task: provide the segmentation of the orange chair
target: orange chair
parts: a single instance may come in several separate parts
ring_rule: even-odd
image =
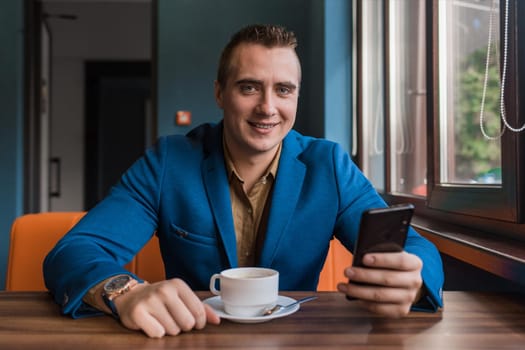
[[[164,264],[160,252],[159,242],[157,237],[155,234],[150,240],[135,257],[135,268],[134,273],[141,278],[152,283],[166,279],[165,278],[165,273]]]
[[[74,212],[68,213],[54,212],[52,213],[30,214],[24,215],[16,219],[13,224],[11,230],[9,254],[7,270],[6,290],[30,291],[37,290],[45,290],[45,286],[42,271],[42,267],[43,261],[47,253],[52,249],[55,244],[85,213],[83,212]]]
[[[86,212],[50,212],[46,213],[28,214],[19,217],[14,221],[11,230],[9,254],[6,281],[6,291],[39,291],[46,290],[43,278],[42,267],[43,261],[48,252],[52,249],[58,240],[66,233],[84,216]],[[130,271],[147,280],[153,282],[164,279],[164,269],[158,248],[158,238],[151,239],[148,243],[126,267]]]
[[[336,287],[339,282],[347,282],[348,280],[343,274],[344,269],[352,264],[352,255],[338,240],[334,239],[330,242],[329,251],[325,263],[321,272],[317,289],[319,291],[335,291]]]
[[[42,271],[43,260],[59,239],[84,216],[86,212],[48,212],[50,213],[27,214],[16,219],[12,226],[7,273],[6,290],[11,291],[41,291],[45,289]],[[164,267],[160,253],[158,240],[155,235],[126,267],[131,272],[148,281],[153,282],[165,279]],[[320,276],[318,291],[334,291],[337,283],[345,280],[342,272],[345,267],[351,264],[352,256],[336,239],[330,242],[330,249],[324,266]]]

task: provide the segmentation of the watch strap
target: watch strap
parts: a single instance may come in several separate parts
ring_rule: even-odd
[[[119,319],[119,316],[114,300],[118,297],[128,292],[134,287],[140,283],[139,281],[130,276],[129,280],[121,289],[110,292],[106,292],[105,287],[107,284],[111,283],[114,279],[123,277],[122,276],[117,276],[109,280],[105,285],[102,292],[102,299],[107,307],[110,309],[111,313],[114,318]]]
[[[118,320],[119,319],[120,319],[119,315],[114,302],[114,298],[110,300],[104,292],[102,295],[102,298],[105,304],[110,310],[113,317]]]

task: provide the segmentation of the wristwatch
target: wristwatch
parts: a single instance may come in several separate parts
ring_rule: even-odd
[[[107,282],[104,285],[102,293],[102,298],[107,307],[111,310],[113,316],[118,319],[119,317],[117,310],[114,303],[114,299],[119,296],[124,294],[140,283],[130,275],[119,275],[112,278]]]

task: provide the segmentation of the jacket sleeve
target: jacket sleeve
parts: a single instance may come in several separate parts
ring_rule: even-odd
[[[444,275],[442,261],[439,253],[436,247],[429,241],[420,235],[411,227],[405,246],[405,250],[420,257],[423,262],[422,275],[424,292],[421,298],[417,303],[413,305],[412,309],[416,311],[436,311],[443,306],[442,289],[444,281]]]
[[[164,140],[160,139],[156,147],[152,148],[129,169],[112,189],[109,195],[86,214],[56,245],[45,258],[43,268],[45,283],[57,303],[62,306],[62,312],[76,318],[101,313],[81,301],[88,290],[104,279],[117,274],[131,274],[124,267],[147,242],[151,237],[156,229],[158,222],[157,212],[164,154]]]
[[[340,196],[340,209],[335,230],[335,235],[351,252],[357,239],[359,221],[354,218],[360,218],[363,211],[370,208],[387,206],[387,205],[368,180],[351,160],[347,153],[343,151],[341,147],[336,145],[333,151],[333,160],[336,170],[336,175]],[[443,306],[442,289],[444,278],[443,266],[439,252],[433,244],[410,227],[405,247],[407,252],[417,255],[423,261],[422,276],[425,292],[419,302],[413,306],[413,310],[419,310],[434,311]]]

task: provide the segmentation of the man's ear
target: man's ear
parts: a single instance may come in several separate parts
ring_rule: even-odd
[[[222,89],[220,84],[216,79],[214,82],[214,94],[216,102],[220,109],[223,109],[223,100]]]

